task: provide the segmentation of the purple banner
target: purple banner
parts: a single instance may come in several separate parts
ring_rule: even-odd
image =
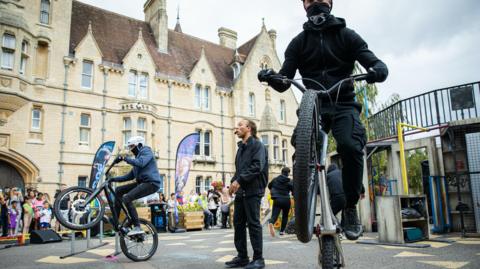
[[[99,182],[103,172],[106,164],[112,155],[114,149],[115,143],[114,141],[109,141],[107,142],[106,142],[100,146],[96,153],[93,161],[92,166],[90,177],[89,188],[95,189],[97,186]]]
[[[175,184],[175,193],[177,194],[181,192],[186,184],[188,179],[189,171],[191,167],[193,160],[193,156],[195,149],[196,145],[199,141],[200,137],[198,133],[192,133],[194,134],[187,135],[180,143],[177,150],[176,161]]]

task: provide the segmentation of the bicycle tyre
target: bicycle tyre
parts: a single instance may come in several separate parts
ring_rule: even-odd
[[[296,129],[296,139],[295,162],[293,168],[294,199],[295,201],[295,219],[297,236],[298,240],[304,243],[308,243],[311,239],[313,234],[315,217],[318,182],[318,171],[316,167],[317,160],[316,139],[314,130],[317,126],[316,104],[317,96],[316,92],[312,90],[308,90],[304,92],[301,103],[299,117]]]
[[[100,211],[96,218],[88,223],[82,224],[74,224],[65,219],[63,214],[61,212],[61,202],[64,197],[70,193],[77,192],[87,193],[87,196],[91,195],[94,191],[90,188],[74,186],[66,189],[60,192],[55,200],[53,213],[60,224],[69,229],[74,230],[86,230],[91,228],[97,225],[103,218],[105,211],[105,204],[101,198],[96,197],[100,204]]]
[[[128,251],[128,247],[125,240],[126,240],[126,235],[121,235],[120,238],[120,246],[122,251],[126,257],[133,261],[138,262],[145,261],[149,259],[155,254],[158,247],[158,234],[155,227],[148,221],[144,219],[139,219],[140,225],[144,225],[148,227],[148,228],[152,233],[153,239],[153,243],[152,247],[147,255],[143,257],[140,257],[133,254]],[[131,226],[130,225],[129,221],[124,221],[124,222],[121,227],[125,227],[129,228]]]
[[[321,237],[322,242],[321,255],[321,265],[322,269],[332,269],[336,267],[335,261],[335,257],[334,256],[336,255],[335,250],[335,240],[333,236],[329,235],[326,235]]]

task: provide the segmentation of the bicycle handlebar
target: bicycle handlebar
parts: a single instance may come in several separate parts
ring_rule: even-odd
[[[353,75],[347,78],[343,79],[339,81],[330,88],[328,90],[318,91],[318,95],[324,97],[322,96],[327,96],[331,94],[338,86],[347,81],[360,81],[365,80],[368,78],[369,74],[365,73],[363,74]],[[281,79],[283,83],[289,82],[299,89],[302,93],[306,91],[307,89],[301,84],[296,80],[292,79],[288,79],[288,78],[284,76],[277,77],[280,81]]]

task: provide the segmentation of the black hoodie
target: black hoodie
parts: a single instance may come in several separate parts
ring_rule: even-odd
[[[291,198],[289,193],[293,191],[293,185],[289,178],[287,176],[281,175],[272,180],[268,185],[268,187],[271,191],[271,195],[272,199],[283,198],[287,198],[287,199]]]
[[[342,79],[349,77],[352,73],[354,69],[354,64],[356,60],[367,70],[372,67],[379,73],[380,77],[376,82],[381,82],[385,80],[388,74],[387,66],[375,56],[373,52],[369,50],[366,42],[355,32],[347,27],[344,19],[335,17],[331,14],[323,25],[317,26],[309,21],[304,24],[304,30],[291,41],[285,52],[285,60],[279,73],[291,79],[295,76],[297,68],[303,78],[309,78],[319,82],[328,89]],[[354,99],[354,91],[353,84],[343,85],[338,102],[352,102]],[[269,84],[278,91],[282,92],[288,89],[290,86],[277,81],[274,81]],[[310,81],[304,80],[303,82],[306,88],[320,90],[320,86]]]

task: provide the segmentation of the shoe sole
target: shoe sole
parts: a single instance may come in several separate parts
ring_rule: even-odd
[[[275,232],[273,224],[269,223],[268,228],[269,228],[269,232],[271,236],[271,237],[275,237]]]

